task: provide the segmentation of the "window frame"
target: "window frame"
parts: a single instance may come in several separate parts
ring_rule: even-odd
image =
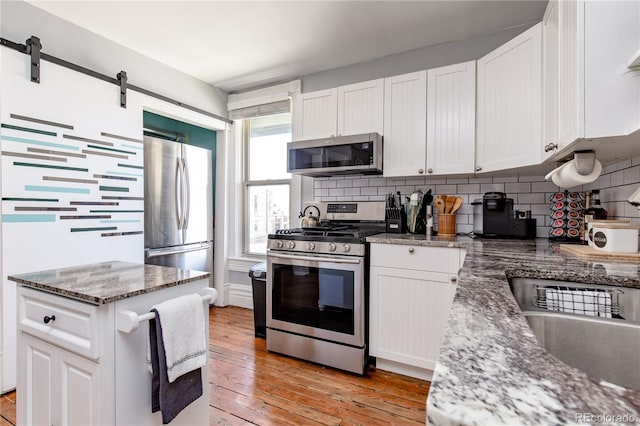
[[[251,120],[254,118],[265,117],[263,116],[257,116],[248,118],[242,119],[241,129],[242,141],[242,212],[242,255],[251,257],[262,256],[266,256],[266,253],[250,252],[250,234],[249,230],[250,214],[249,210],[250,204],[249,195],[251,187],[282,185],[287,185],[289,194],[289,225],[291,225],[292,218],[291,215],[292,189],[292,175],[287,179],[249,180],[250,157],[249,149],[251,125]],[[289,111],[291,125],[293,126],[293,115]],[[284,113],[279,113],[272,115],[286,114]]]

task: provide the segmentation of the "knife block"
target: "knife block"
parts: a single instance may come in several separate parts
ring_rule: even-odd
[[[404,208],[387,208],[385,212],[386,220],[385,218],[386,226],[386,233],[406,233],[406,216],[404,213]]]

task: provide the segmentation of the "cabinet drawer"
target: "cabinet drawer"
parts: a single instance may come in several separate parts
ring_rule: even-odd
[[[97,306],[84,303],[26,288],[19,288],[19,316],[18,321],[20,330],[61,347],[92,359],[99,359],[99,310]],[[49,317],[49,321],[45,323],[45,317]]]
[[[460,249],[456,248],[438,247],[429,247],[417,245],[375,244],[371,244],[371,256],[370,265],[375,266],[388,267],[413,270],[441,272],[452,274],[457,274],[460,267]]]

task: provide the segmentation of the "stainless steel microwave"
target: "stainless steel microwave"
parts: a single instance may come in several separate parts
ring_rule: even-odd
[[[339,175],[356,174],[370,175],[375,174],[382,174],[383,168],[383,137],[377,133],[366,133],[356,135],[342,136],[319,139],[292,142],[287,144],[288,166],[288,171],[292,173],[316,177],[326,177]]]

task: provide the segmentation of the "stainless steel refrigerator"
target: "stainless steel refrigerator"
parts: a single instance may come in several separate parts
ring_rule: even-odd
[[[212,160],[211,150],[170,141],[144,136],[145,230],[145,263],[187,269],[202,270],[212,272],[213,268]]]

